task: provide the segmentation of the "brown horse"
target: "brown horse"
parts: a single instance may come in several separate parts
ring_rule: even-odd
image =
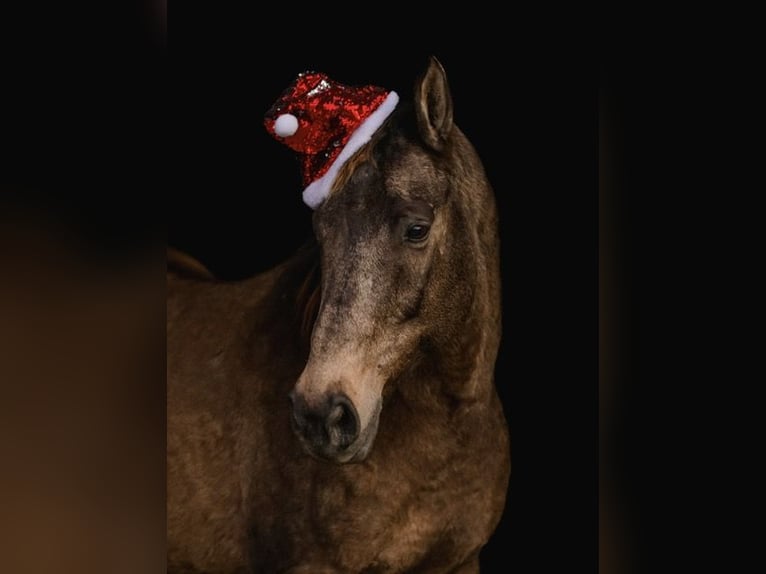
[[[501,302],[498,229],[494,195],[475,150],[453,121],[452,101],[443,67],[434,59],[416,83],[414,101],[400,105],[367,145],[345,164],[330,195],[312,215],[316,241],[274,269],[243,281],[217,282],[205,269],[180,255],[169,259],[167,320],[168,420],[168,572],[330,573],[479,572],[479,553],[495,530],[503,512],[510,471],[509,431],[493,380],[501,333]]]

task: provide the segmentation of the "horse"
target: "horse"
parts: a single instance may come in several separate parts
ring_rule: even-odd
[[[510,475],[510,446],[508,422],[495,386],[495,368],[501,335],[501,292],[498,218],[494,193],[476,150],[453,120],[453,100],[443,66],[433,57],[415,81],[413,96],[402,102],[370,140],[342,168],[328,198],[312,213],[313,238],[282,263],[244,279],[221,281],[187,254],[169,253],[167,287],[167,572],[266,573],[472,573],[480,571],[479,554],[496,530],[504,510]]]

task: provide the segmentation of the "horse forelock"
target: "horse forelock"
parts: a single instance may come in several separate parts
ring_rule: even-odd
[[[318,312],[319,306],[321,299],[321,280],[319,259],[317,254],[314,263],[303,280],[298,290],[296,298],[296,306],[299,323],[299,334],[302,341],[308,343]]]

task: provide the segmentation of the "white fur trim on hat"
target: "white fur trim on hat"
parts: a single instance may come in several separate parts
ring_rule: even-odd
[[[369,140],[395,108],[399,100],[397,92],[391,91],[387,97],[374,112],[364,120],[354,132],[338,156],[325,174],[308,185],[304,190],[302,196],[305,203],[313,209],[317,208],[327,196],[331,190],[334,181],[342,165]]]

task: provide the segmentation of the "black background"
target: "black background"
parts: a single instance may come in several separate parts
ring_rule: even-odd
[[[540,36],[527,29],[523,18],[509,22],[478,8],[415,23],[394,21],[378,27],[335,21],[319,23],[310,12],[288,7],[271,16],[252,5],[180,9],[171,19],[170,48],[145,6],[96,21],[99,25],[59,28],[55,20],[34,29],[37,42],[28,40],[17,62],[19,75],[5,127],[6,189],[38,197],[62,214],[98,253],[134,255],[167,243],[196,256],[222,278],[238,279],[268,268],[290,255],[311,234],[310,211],[301,201],[298,166],[289,150],[272,139],[262,127],[263,113],[300,70],[315,69],[345,84],[378,84],[411,98],[414,81],[432,54],[443,63],[451,84],[456,122],[478,150],[496,194],[500,216],[504,333],[495,377],[511,430],[513,468],[504,518],[482,555],[483,572],[526,572],[595,571],[597,562],[598,492],[598,72],[591,52],[575,48],[569,37]],[[328,7],[316,7],[317,12],[328,16]]]

